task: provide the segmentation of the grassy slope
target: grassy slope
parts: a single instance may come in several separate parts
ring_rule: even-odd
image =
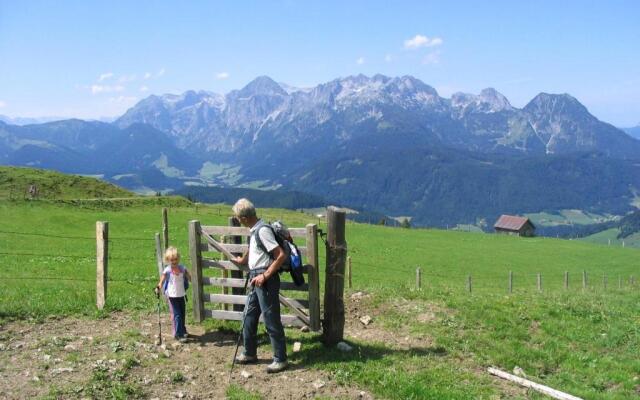
[[[638,292],[627,287],[617,291],[617,277],[638,274],[638,249],[606,247],[582,242],[535,238],[531,239],[430,230],[410,230],[348,223],[347,234],[354,273],[354,289],[370,292],[374,322],[401,334],[425,339],[425,349],[391,350],[383,344],[358,343],[358,350],[349,354],[326,349],[311,336],[289,331],[288,335],[303,341],[304,351],[291,357],[305,365],[331,370],[341,383],[355,382],[386,398],[488,398],[499,389],[480,371],[489,364],[511,370],[516,364],[537,380],[586,398],[628,399],[639,389],[640,363],[635,356],[640,348],[638,321]],[[95,243],[93,239],[96,219],[110,221],[111,252],[108,309],[153,309],[155,299],[150,290],[156,279],[153,233],[160,230],[160,207],[151,205],[109,210],[81,209],[68,205],[33,202],[0,202],[1,231],[35,232],[70,237],[58,238],[0,233],[1,252],[43,254],[47,256],[0,254],[5,278],[0,281],[0,317],[18,317],[64,314],[95,314]],[[229,206],[170,209],[171,241],[186,253],[187,221],[198,218],[205,224],[226,224]],[[282,218],[295,227],[318,219],[285,210],[264,210],[267,219]],[[415,267],[420,265],[424,272],[423,291],[414,290]],[[506,295],[507,271],[515,271],[515,294]],[[578,287],[582,269],[589,271],[589,288],[584,294]],[[561,288],[563,271],[570,271],[571,289],[565,293]],[[535,292],[535,273],[543,273],[544,293]],[[465,291],[466,275],[473,274],[473,295]],[[420,323],[420,314],[433,311],[436,317]],[[602,290],[602,272],[608,273],[609,290]],[[49,281],[42,277],[71,279]]]
[[[22,199],[31,184],[37,185],[40,199],[67,199],[90,198],[121,197],[131,197],[134,193],[94,178],[63,174],[54,171],[28,168],[0,166],[0,198]]]

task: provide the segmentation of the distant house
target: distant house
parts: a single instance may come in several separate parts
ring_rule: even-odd
[[[529,218],[506,215],[502,215],[494,225],[494,228],[497,233],[515,235],[527,237],[531,237],[535,236],[535,227]]]

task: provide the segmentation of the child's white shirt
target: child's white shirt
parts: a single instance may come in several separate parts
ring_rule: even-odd
[[[165,275],[168,271],[169,280],[166,293],[168,297],[181,297],[185,296],[184,278],[184,274],[179,269],[177,274],[172,271],[171,266],[167,266],[164,271]]]

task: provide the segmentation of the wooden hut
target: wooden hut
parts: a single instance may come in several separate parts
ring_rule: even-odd
[[[529,218],[506,215],[501,215],[500,217],[494,225],[494,228],[497,233],[529,237],[535,236],[535,227]]]

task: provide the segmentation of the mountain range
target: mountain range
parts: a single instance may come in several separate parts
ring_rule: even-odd
[[[416,143],[435,144],[474,151],[534,154],[563,154],[579,151],[603,151],[614,157],[635,158],[640,154],[640,143],[613,126],[597,120],[586,108],[570,95],[539,94],[522,109],[513,108],[504,95],[489,87],[477,95],[456,93],[449,99],[440,97],[434,88],[411,76],[392,78],[381,75],[370,77],[359,75],[336,80],[308,89],[298,89],[278,83],[265,76],[257,78],[242,89],[223,95],[207,92],[188,91],[181,95],[150,96],[137,104],[115,122],[120,128],[136,123],[145,123],[170,134],[179,147],[200,153],[235,153],[242,149],[276,146],[306,151],[311,147],[321,150],[366,136],[379,134],[392,140],[399,135]]]
[[[0,164],[39,166],[69,172],[103,175],[106,179],[130,188],[160,190],[212,185],[270,189],[281,188],[308,193],[352,207],[394,215],[411,216],[416,223],[441,225],[490,219],[503,212],[522,213],[546,209],[581,208],[621,214],[628,212],[640,188],[640,142],[619,129],[594,117],[579,101],[567,94],[539,94],[521,109],[512,106],[504,95],[490,88],[475,94],[457,93],[448,98],[441,97],[434,88],[411,76],[395,77],[359,75],[338,79],[310,88],[295,88],[263,76],[225,95],[200,90],[145,98],[112,123],[72,120],[21,126],[0,123]]]

